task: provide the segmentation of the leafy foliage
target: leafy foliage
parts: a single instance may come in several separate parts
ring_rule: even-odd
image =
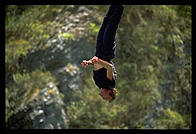
[[[12,77],[13,74],[19,71],[20,72],[24,69],[22,64],[23,62],[23,58],[29,53],[33,50],[37,49],[39,45],[41,47],[50,36],[50,28],[51,20],[50,20],[56,13],[59,8],[59,6],[51,7],[53,6],[22,6],[8,5],[10,6],[6,6],[6,18],[5,22],[6,38],[5,37],[6,43],[6,72],[7,72],[6,76]]]
[[[96,85],[92,85],[93,81],[89,78],[88,77],[85,81],[85,85],[84,87],[83,94],[80,101],[72,102],[67,108],[68,121],[69,121],[70,128],[89,128],[108,129],[113,128],[117,129],[122,128],[126,129],[127,127],[126,125],[119,120],[119,116],[126,113],[127,109],[124,105],[118,105],[112,102],[112,103],[107,102],[103,102],[100,96],[98,96],[99,92],[95,86]]]
[[[164,129],[162,128],[173,129],[175,128],[176,129],[183,128],[185,127],[185,123],[183,117],[178,113],[173,111],[169,108],[165,110],[164,116],[158,119],[157,120],[157,128]]]
[[[64,33],[60,35],[67,40],[74,40],[74,35],[69,33]]]
[[[185,116],[188,112],[190,115],[190,108],[191,104],[190,99],[186,98],[191,94],[191,89],[190,85],[191,83],[190,72],[185,69],[187,62],[190,66],[191,62],[189,59],[191,55],[186,51],[192,49],[190,48],[191,42],[191,28],[190,30],[191,23],[190,18],[182,19],[181,16],[178,16],[178,10],[174,10],[181,7],[169,6],[130,6],[126,13],[123,17],[121,23],[119,31],[119,42],[120,46],[117,51],[118,52],[117,59],[117,65],[123,61],[126,64],[122,64],[118,67],[120,71],[121,70],[126,70],[119,74],[120,79],[123,79],[123,82],[119,82],[118,86],[123,89],[126,94],[125,96],[134,96],[133,92],[137,91],[141,91],[143,95],[139,100],[133,99],[127,102],[130,107],[138,103],[140,100],[143,101],[139,106],[148,106],[149,108],[146,112],[152,112],[151,107],[156,105],[159,101],[163,104],[169,106],[166,100],[173,102],[172,108],[179,112],[179,122],[182,125],[179,127],[183,127],[184,121],[180,116]],[[141,107],[137,115],[146,109],[145,107]],[[132,120],[133,118],[129,115],[126,120]],[[138,119],[142,119],[145,114],[141,114]],[[152,97],[155,97],[154,103],[148,103],[153,100]],[[124,28],[123,25],[129,25],[129,28]],[[134,120],[136,122],[131,125],[137,124],[137,120]],[[166,114],[170,114],[172,112],[166,112]],[[189,90],[184,89],[188,86]],[[118,101],[124,102],[123,99]],[[167,121],[172,120],[170,117]],[[183,105],[183,109],[179,108]],[[132,108],[129,110],[133,112]],[[178,127],[174,125],[173,128]],[[125,35],[124,33],[130,33]],[[128,77],[127,74],[131,74]],[[180,94],[183,92],[185,94]],[[189,123],[189,128],[191,125]],[[190,35],[189,37],[186,35]],[[147,93],[144,91],[148,91]]]
[[[13,75],[14,83],[15,84],[11,85],[7,88],[6,89],[6,122],[12,114],[16,113],[18,109],[22,108],[23,109],[25,105],[23,104],[28,104],[28,100],[29,101],[36,95],[40,92],[40,89],[44,88],[49,82],[53,82],[56,83],[56,79],[51,76],[50,72],[43,72],[43,70],[38,69],[30,73],[25,71],[23,74],[19,73],[18,72]]]

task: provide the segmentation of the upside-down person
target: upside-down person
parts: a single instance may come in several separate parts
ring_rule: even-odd
[[[122,15],[124,8],[122,5],[111,5],[108,10],[106,16],[104,17],[102,25],[100,29],[97,37],[96,52],[94,57],[93,57],[89,60],[83,60],[81,64],[85,69],[88,65],[92,65],[94,66],[93,73],[93,78],[95,82],[96,85],[101,89],[100,92],[100,96],[105,100],[111,101],[115,99],[117,92],[115,88],[117,74],[114,63],[113,64],[112,60],[115,56],[116,52],[115,51],[116,46],[115,39],[116,32]]]

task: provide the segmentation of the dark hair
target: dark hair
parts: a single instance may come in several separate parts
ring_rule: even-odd
[[[116,98],[118,92],[117,89],[114,88],[111,93],[108,94],[112,97],[112,100],[108,101],[111,102]]]

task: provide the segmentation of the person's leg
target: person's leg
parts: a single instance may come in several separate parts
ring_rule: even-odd
[[[105,30],[106,27],[108,23],[109,18],[111,17],[115,8],[115,6],[111,5],[108,10],[104,18],[103,17],[103,22],[98,33],[97,40],[99,41],[103,41],[103,37]]]
[[[97,40],[96,48],[96,52],[95,56],[100,57],[103,55],[102,49],[103,45],[103,38],[106,27],[108,23],[108,21],[111,16],[112,15],[115,8],[115,6],[111,5],[108,10],[103,20],[103,22],[98,33]]]
[[[103,46],[102,50],[103,52],[103,56],[102,54],[103,58],[102,59],[107,61],[113,59],[115,56],[115,49],[116,45],[114,41],[115,41],[115,37],[118,26],[124,9],[124,7],[119,5],[120,6],[115,6],[115,10],[112,13],[111,17],[109,18],[108,23],[105,29],[105,31],[103,37]]]

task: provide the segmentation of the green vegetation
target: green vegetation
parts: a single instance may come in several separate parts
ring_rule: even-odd
[[[127,110],[126,106],[124,105],[119,105],[114,103],[104,102],[103,101],[99,95],[98,97],[99,92],[95,86],[96,85],[92,85],[93,81],[92,79],[85,76],[86,78],[83,92],[83,96],[81,96],[81,101],[73,102],[72,102],[70,106],[67,107],[67,115],[70,126],[68,127],[73,128],[90,128],[109,129],[113,128],[116,129],[123,128],[125,129],[129,127],[122,123],[119,117],[125,114]]]
[[[17,6],[11,5],[13,6],[6,6],[6,21],[5,19],[6,39],[5,37],[6,43],[5,51],[6,53],[5,58],[6,68],[6,122],[11,115],[17,112],[17,109],[24,104],[24,102],[30,99],[33,94],[39,92],[40,89],[45,87],[48,82],[56,81],[50,74],[50,72],[44,72],[43,69],[38,68],[38,69],[32,72],[28,72],[24,67],[24,60],[23,62],[24,57],[32,51],[43,45],[48,38],[50,37],[49,33],[50,29],[50,24],[52,19],[56,13],[60,6]],[[11,80],[13,80],[13,84],[7,84]]]
[[[17,6],[11,5],[13,6],[6,6],[6,17],[5,21],[6,37],[6,69],[7,75],[12,76],[14,72],[21,71],[22,67],[21,63],[24,56],[25,56],[32,50],[36,50],[39,46],[43,46],[45,42],[50,36],[51,25],[51,21],[54,17],[58,10],[59,10],[60,6],[49,6],[51,5],[45,6]]]
[[[120,100],[122,104],[127,103],[130,107],[140,102],[140,104],[136,107],[137,115],[141,114],[137,120],[134,120],[133,127],[143,116],[142,111],[146,110],[147,114],[151,109],[158,101],[162,101],[166,105],[177,111],[176,113],[166,110],[168,117],[162,125],[162,128],[168,128],[168,125],[164,126],[163,124],[173,124],[170,128],[190,128],[191,126],[190,122],[185,126],[184,124],[185,120],[190,120],[190,115],[188,119],[181,118],[187,114],[191,114],[190,108],[191,104],[188,98],[191,93],[191,71],[189,70],[191,67],[191,54],[186,51],[187,49],[191,50],[191,20],[190,16],[183,17],[178,14],[187,14],[185,12],[191,13],[189,10],[178,10],[182,6],[131,6],[124,15],[120,25],[121,29],[119,31],[119,43],[122,46],[117,48],[117,67],[121,73],[119,75],[120,79],[123,79],[124,83],[119,82],[118,87],[120,89],[125,93],[127,97],[133,98],[138,95],[139,99],[131,99],[131,101],[126,101],[124,100],[125,96]],[[171,117],[171,113],[175,114],[176,123]],[[133,116],[128,116],[125,120],[133,120]],[[165,100],[171,100],[172,105],[168,104]],[[130,109],[130,113],[134,113],[134,109]],[[126,26],[129,25],[129,28],[122,26]],[[132,94],[137,91],[136,95]],[[155,127],[160,128],[160,125]],[[139,96],[140,91],[142,95]],[[124,61],[124,66],[122,63]],[[123,34],[128,33],[130,34]],[[127,71],[120,71],[125,70]]]
[[[67,40],[74,40],[74,35],[69,33],[64,33],[60,35]]]
[[[95,35],[93,36],[97,36],[99,30],[99,26],[95,26],[97,25],[93,23],[90,23],[90,34]]]
[[[92,79],[92,68],[87,68],[85,71],[78,67],[81,65],[73,65],[72,60],[78,58],[82,60],[80,56],[71,57],[70,61],[66,61],[66,66],[62,72],[66,76],[80,78],[83,84],[78,83],[79,87],[77,90],[67,91],[72,89],[67,88],[65,93],[74,92],[74,97],[70,95],[74,101],[68,102],[65,108],[69,128],[84,128],[117,129],[138,128],[142,129],[149,128],[149,123],[153,128],[162,129],[171,129],[192,128],[192,84],[192,55],[191,51],[192,47],[192,24],[191,13],[192,7],[188,5],[162,5],[156,6],[130,5],[126,5],[124,11],[116,36],[117,50],[116,56],[114,60],[118,74],[116,87],[119,93],[116,99],[110,103],[102,100],[99,94],[99,90],[95,85]],[[58,84],[59,81],[49,71],[45,69],[46,64],[41,68],[38,67],[34,70],[29,71],[24,65],[24,58],[38,50],[46,51],[47,40],[54,39],[56,31],[55,30],[56,26],[52,25],[52,22],[57,15],[62,6],[54,6],[50,5],[42,6],[6,6],[6,18],[5,23],[6,37],[5,58],[6,68],[6,118],[6,123],[10,117],[16,113],[18,108],[22,108],[50,82]],[[91,40],[92,45],[96,45],[96,37],[104,15],[107,10],[108,6],[84,6],[93,12],[86,17],[89,22],[84,29],[88,34],[81,38],[89,38],[86,40]],[[75,32],[63,31],[60,36],[68,41],[73,42],[81,39],[73,33]],[[95,51],[90,49],[86,50],[82,48],[78,49],[75,45],[73,51],[79,51],[86,55],[90,55],[88,51]],[[65,6],[67,11],[75,13],[81,11],[72,6]],[[65,48],[66,56],[69,57],[70,48]],[[51,66],[47,65],[50,70],[57,69],[51,63]],[[58,22],[59,27],[63,26],[62,22]],[[82,71],[81,75],[76,76],[79,71]],[[71,86],[65,84],[64,87]],[[88,42],[83,43],[85,46]],[[69,94],[64,96],[69,97]]]
[[[171,129],[175,129],[173,128],[177,129],[184,128],[185,126],[185,122],[182,116],[178,113],[173,111],[169,108],[165,110],[164,116],[157,120],[157,128],[164,129],[164,128]]]
[[[37,97],[40,91],[40,89],[42,89],[50,82],[56,83],[57,85],[55,78],[52,77],[50,73],[51,72],[46,72],[42,70],[44,69],[36,69],[36,70],[30,73],[26,72],[26,70],[23,74],[19,73],[15,73],[13,76],[14,82],[15,83],[7,88],[6,89],[6,121],[7,121],[9,117],[13,114],[17,112],[18,109],[24,109],[25,104],[27,104],[33,99],[35,99],[35,95]]]

